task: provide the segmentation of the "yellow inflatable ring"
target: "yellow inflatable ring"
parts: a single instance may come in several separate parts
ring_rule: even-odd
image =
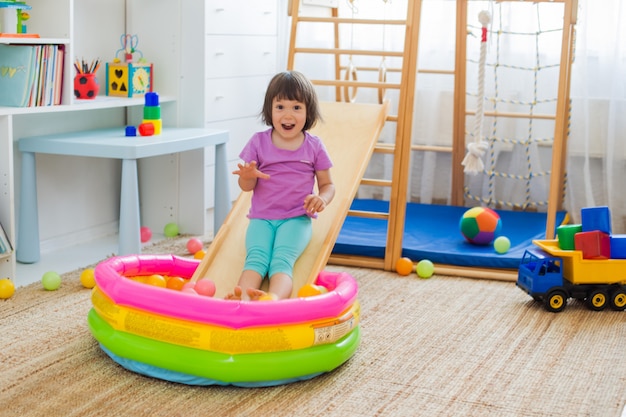
[[[334,343],[358,326],[360,312],[358,301],[337,317],[303,323],[274,326],[250,327],[235,329],[152,314],[135,308],[117,305],[100,290],[96,287],[92,293],[93,308],[102,320],[106,321],[113,329],[177,345],[199,349],[231,354],[284,351],[307,348],[316,345]]]

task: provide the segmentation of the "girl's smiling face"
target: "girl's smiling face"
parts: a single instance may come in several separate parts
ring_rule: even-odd
[[[306,122],[306,105],[298,101],[279,98],[274,98],[272,105],[272,124],[274,128],[274,132],[278,134],[283,141],[289,141],[300,138]]]

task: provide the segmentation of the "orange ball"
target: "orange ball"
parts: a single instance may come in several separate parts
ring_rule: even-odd
[[[187,280],[181,277],[170,277],[167,281],[167,283],[166,288],[167,288],[179,291],[182,289]]]
[[[407,257],[401,257],[403,258],[399,258],[396,262],[396,271],[399,275],[406,276],[407,276],[412,273],[414,267],[413,263],[411,259]]]
[[[194,258],[200,260],[204,257],[206,253],[205,250],[201,249],[194,253]]]

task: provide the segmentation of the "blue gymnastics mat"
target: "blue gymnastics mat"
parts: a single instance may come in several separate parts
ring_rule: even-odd
[[[402,254],[416,262],[422,259],[428,259],[435,263],[459,266],[517,269],[525,250],[532,245],[532,239],[544,239],[547,215],[543,213],[496,210],[502,221],[501,235],[508,237],[511,242],[511,249],[505,254],[496,253],[492,245],[482,246],[472,244],[466,241],[460,232],[459,225],[460,218],[468,208],[464,207],[408,203],[406,209],[405,229]],[[364,256],[384,259],[387,234],[387,220],[348,216],[343,225],[333,250],[333,254]],[[361,211],[388,212],[389,203],[385,201],[364,199],[353,200],[351,209]],[[566,220],[566,212],[558,212],[556,222],[558,226]]]

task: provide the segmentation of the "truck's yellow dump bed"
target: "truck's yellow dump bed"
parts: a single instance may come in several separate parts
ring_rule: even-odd
[[[551,255],[560,257],[563,261],[563,277],[575,284],[617,284],[626,285],[626,259],[584,259],[582,255],[582,251],[576,250],[563,250],[559,248],[558,240],[533,240],[534,244]]]

